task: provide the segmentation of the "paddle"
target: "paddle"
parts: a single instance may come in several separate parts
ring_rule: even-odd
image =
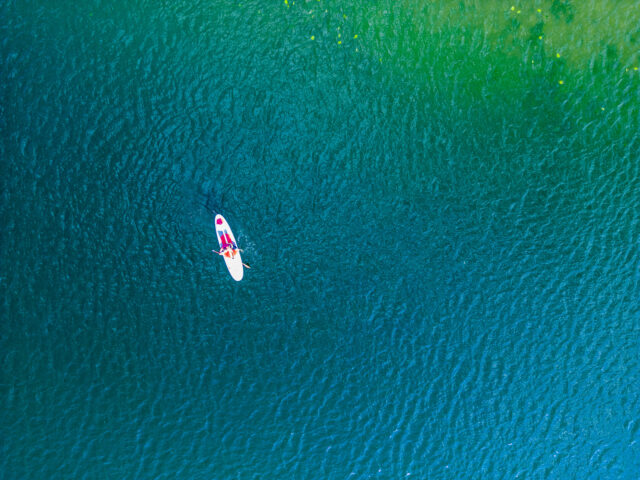
[[[214,252],[224,257],[224,254],[214,249],[211,251]],[[245,268],[251,269],[251,267],[247,264],[243,262],[241,262]],[[240,251],[242,251],[241,249]]]

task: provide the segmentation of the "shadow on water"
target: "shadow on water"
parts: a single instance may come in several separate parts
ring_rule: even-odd
[[[199,203],[213,216],[224,211],[225,196],[224,191],[220,190],[211,190],[209,191],[202,191],[198,192]]]

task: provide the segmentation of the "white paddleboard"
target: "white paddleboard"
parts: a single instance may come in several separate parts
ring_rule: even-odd
[[[234,280],[238,281],[242,280],[244,271],[243,269],[243,265],[235,238],[227,222],[222,215],[218,214],[215,218],[215,223],[216,235],[221,249],[224,244],[232,244],[236,250],[236,252],[233,256],[229,255],[223,255],[224,260],[229,272]]]

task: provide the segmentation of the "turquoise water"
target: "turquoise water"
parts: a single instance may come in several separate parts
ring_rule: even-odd
[[[640,135],[638,32],[633,29],[633,2],[583,36],[595,6],[556,2],[510,5],[468,2],[402,3],[264,2],[46,2],[9,0],[1,8],[0,157],[2,161],[2,270],[0,478],[366,479],[507,478],[635,479],[640,477]],[[237,284],[210,250],[217,246],[213,224],[215,212],[227,217],[251,268]]]

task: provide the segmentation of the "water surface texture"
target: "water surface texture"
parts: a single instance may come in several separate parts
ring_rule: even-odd
[[[640,18],[637,1],[360,1],[345,4],[329,0],[59,1],[5,0],[0,7],[1,292],[0,353],[0,479],[506,479],[638,479],[640,475]],[[215,213],[225,214],[251,267],[238,284],[210,250],[217,247],[213,223]]]

